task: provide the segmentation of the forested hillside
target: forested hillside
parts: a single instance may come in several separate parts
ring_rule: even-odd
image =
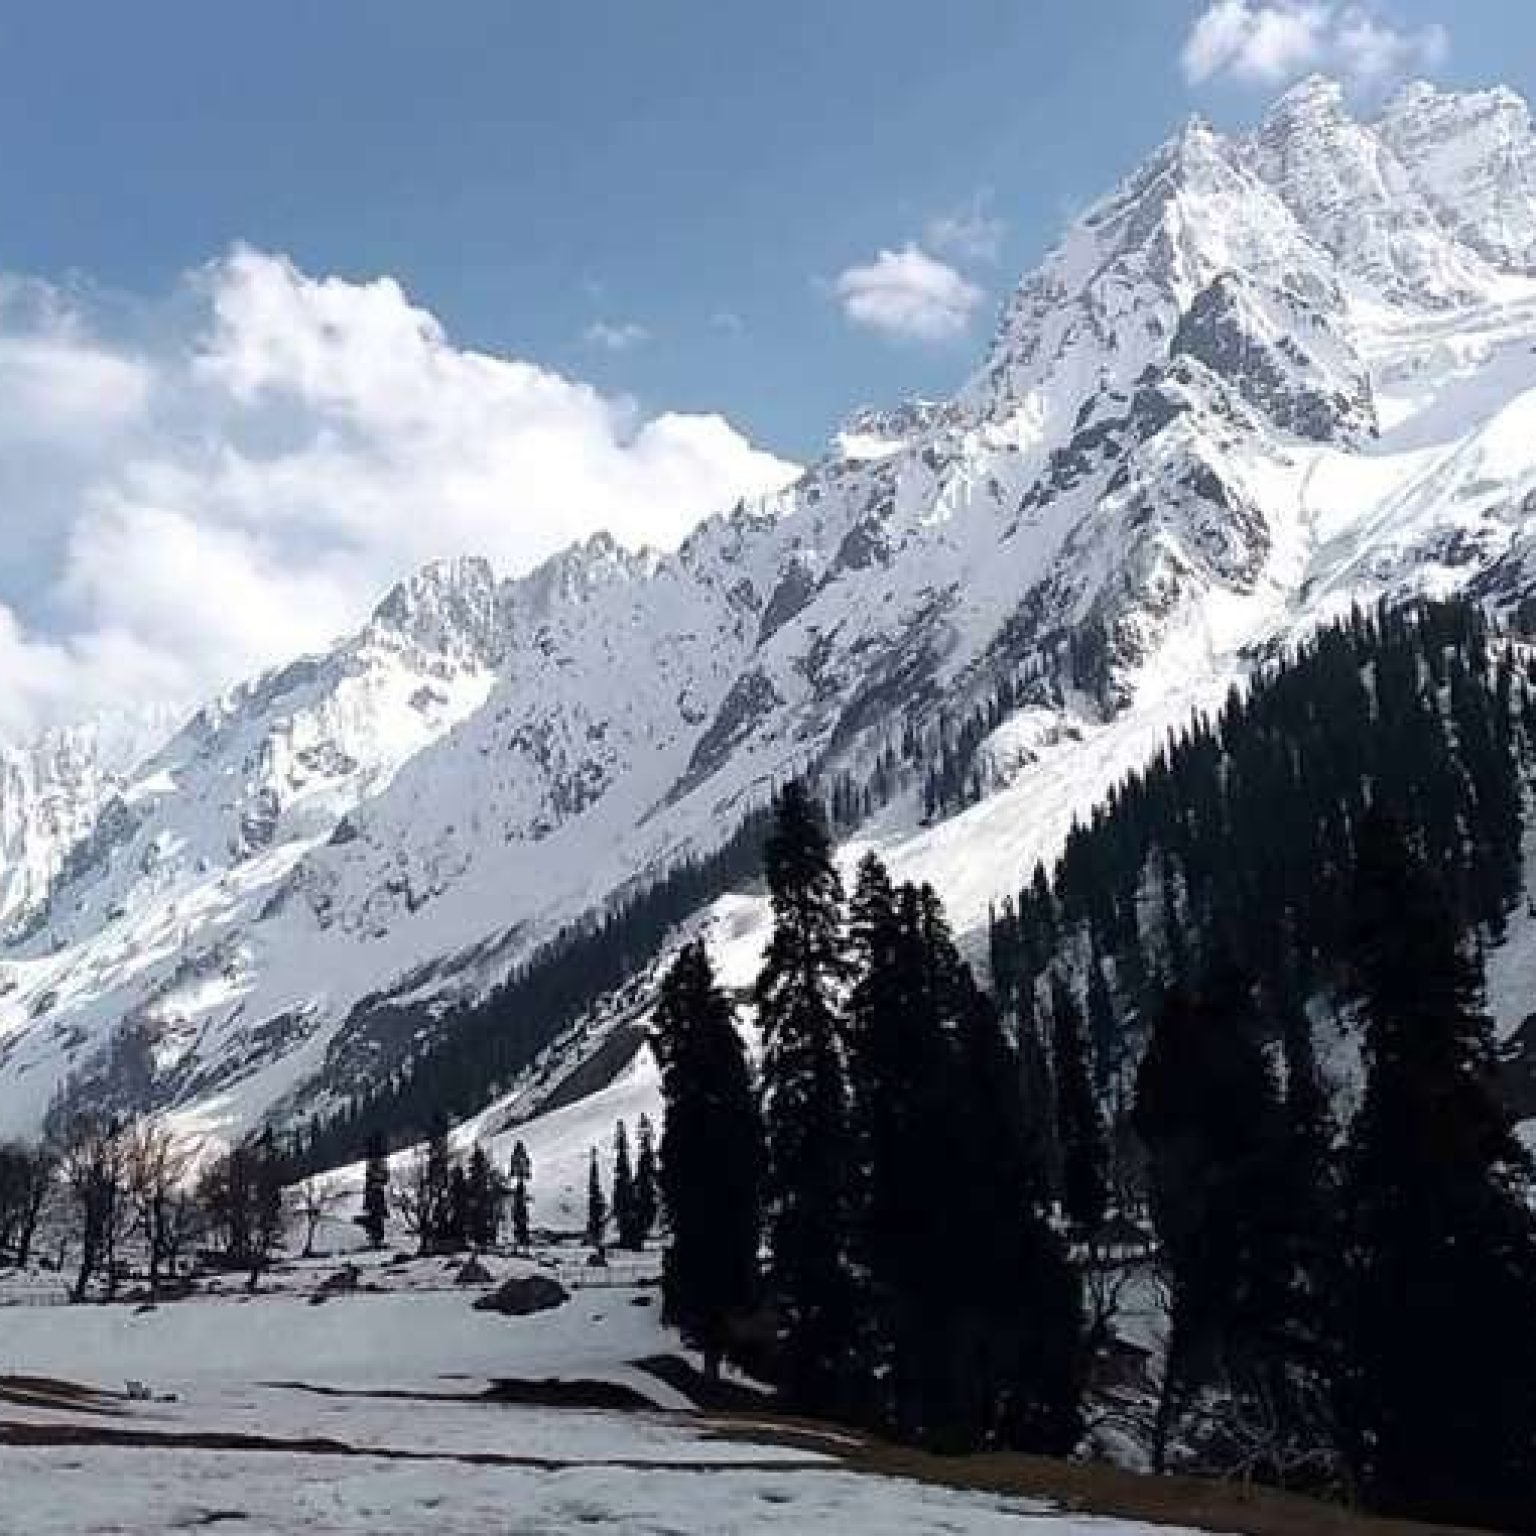
[[[1054,872],[1037,868],[1018,894],[1000,902],[991,924],[990,948],[995,984],[1004,1003],[1025,1013],[1053,974],[1076,988],[1092,1022],[1101,1083],[1115,1078],[1144,1029],[1149,1003],[1168,984],[1193,980],[1220,953],[1260,980],[1280,1012],[1331,994],[1351,939],[1351,878],[1361,820],[1372,807],[1388,812],[1412,835],[1464,926],[1496,940],[1523,889],[1522,840],[1536,749],[1531,710],[1532,660],[1517,632],[1493,631],[1482,609],[1465,602],[1423,603],[1355,615],[1322,631],[1230,699],[1215,716],[1195,720],[1143,770],[1130,775],[1069,838]]]

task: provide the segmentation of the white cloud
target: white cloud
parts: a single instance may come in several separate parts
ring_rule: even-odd
[[[13,736],[105,706],[168,697],[187,701],[349,629],[404,572],[437,556],[481,552],[510,575],[601,527],[628,543],[673,544],[705,513],[786,481],[794,467],[758,451],[717,415],[641,416],[634,404],[523,361],[457,348],[395,282],[310,278],[281,257],[241,249],[192,276],[133,345],[93,332],[91,307],[36,284],[0,283],[0,656],[0,735]]]
[[[1356,88],[1370,90],[1414,72],[1433,70],[1443,61],[1449,46],[1448,32],[1441,26],[1412,27],[1396,21],[1386,9],[1370,0],[1212,0],[1196,20],[1181,52],[1185,78],[1195,85],[1223,78],[1273,88],[1317,69],[1335,74]]]
[[[893,339],[932,342],[948,341],[964,333],[986,295],[954,269],[911,243],[900,251],[881,250],[872,263],[847,269],[837,277],[832,287],[849,321]]]
[[[1004,221],[990,213],[990,193],[980,193],[963,207],[930,220],[924,231],[925,243],[934,250],[964,260],[992,263],[999,259],[1006,228]]]
[[[635,322],[615,322],[597,321],[588,326],[583,333],[583,339],[589,344],[611,352],[621,352],[630,350],[651,340],[653,334],[647,327]]]

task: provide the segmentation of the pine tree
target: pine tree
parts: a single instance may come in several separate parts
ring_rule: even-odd
[[[636,1162],[634,1194],[637,1247],[642,1247],[654,1231],[659,1211],[658,1176],[654,1129],[649,1118],[642,1113],[638,1125],[638,1153]]]
[[[1024,1077],[991,1001],[964,971],[956,1040],[959,1075],[957,1101],[966,1107],[958,1123],[955,1220],[988,1258],[980,1273],[955,1299],[965,1313],[951,1356],[951,1370],[963,1371],[978,1409],[966,1444],[1064,1457],[1080,1437],[1086,1365],[1082,1282],[1048,1216],[1049,1178],[1042,1141],[1031,1133],[1020,1085]]]
[[[1097,1092],[1102,1096],[1107,1096],[1120,1068],[1122,1052],[1121,1025],[1102,962],[1095,951],[1090,960],[1086,998],[1087,1024],[1094,1066],[1093,1079]]]
[[[492,1165],[483,1147],[478,1142],[472,1152],[466,1177],[465,1239],[476,1248],[488,1248],[494,1245],[500,1230],[507,1189],[502,1177]]]
[[[273,1130],[269,1126],[261,1134],[250,1153],[250,1174],[249,1265],[248,1289],[255,1292],[262,1270],[268,1266],[275,1251],[281,1243],[284,1229],[284,1167]]]
[[[1319,1464],[1327,1448],[1319,1413],[1323,1359],[1314,1321],[1318,1307],[1308,1192],[1302,1187],[1286,1110],[1262,1049],[1260,1016],[1250,980],[1220,959],[1195,994],[1175,986],[1163,1000],[1138,1076],[1134,1122],[1147,1150],[1153,1210],[1170,1284],[1170,1335],[1153,1452],[1160,1468],[1180,1414],[1197,1390],[1207,1386],[1226,1393],[1228,1424],[1265,1418],[1271,1441],[1241,1454],[1268,1459],[1227,1469],[1274,1480],[1292,1466]]]
[[[453,1163],[449,1143],[449,1130],[446,1116],[439,1113],[434,1116],[426,1151],[425,1169],[421,1191],[422,1211],[418,1213],[422,1252],[444,1252],[451,1247],[453,1221],[452,1192]]]
[[[643,1247],[643,1234],[639,1228],[635,1181],[626,1126],[621,1119],[616,1126],[612,1205],[617,1232],[617,1245],[621,1248],[633,1251]]]
[[[1063,1206],[1068,1217],[1080,1234],[1089,1235],[1103,1222],[1107,1200],[1107,1152],[1102,1120],[1094,1092],[1089,1049],[1081,1012],[1069,985],[1058,975],[1052,983],[1052,1049],[1058,1131],[1062,1160]]]
[[[594,1147],[590,1155],[590,1163],[586,1221],[586,1242],[600,1256],[604,1251],[606,1229],[609,1217],[609,1208],[602,1184],[597,1151]]]
[[[853,1391],[851,1353],[855,1311],[847,1250],[851,1210],[851,1136],[837,995],[845,970],[841,926],[842,893],[821,815],[803,786],[793,782],[778,796],[774,824],[763,854],[773,914],[773,930],[755,992],[763,1055],[763,1099],[768,1158],[769,1290],[778,1328],[780,1386],[790,1410],[836,1416],[847,1408]]]
[[[439,1243],[442,1251],[457,1252],[463,1250],[469,1239],[473,1203],[469,1180],[462,1164],[455,1163],[450,1170],[443,1220],[439,1234]]]
[[[1536,1530],[1536,1329],[1536,1221],[1527,1202],[1530,1170],[1498,1095],[1492,1030],[1482,1008],[1481,982],[1439,888],[1394,822],[1373,815],[1360,830],[1355,891],[1357,975],[1366,1028],[1366,1087],[1349,1140],[1343,1196],[1344,1262],[1340,1332],[1347,1346],[1338,1384],[1339,1410],[1354,1471],[1368,1503],[1387,1513],[1509,1530]]]
[[[881,1429],[901,1439],[952,1452],[1008,1447],[1059,1453],[1072,1447],[1080,1427],[1082,1315],[1079,1284],[1044,1213],[1048,1179],[1025,1127],[1021,1069],[992,1005],[961,958],[933,889],[892,886],[880,862],[869,857],[861,867],[849,919],[855,972],[847,1006],[857,1171],[853,1253],[860,1282],[860,1369],[873,1388],[865,1409]],[[957,1284],[955,1234],[986,1258],[979,1271]]]
[[[942,1311],[954,1290],[947,1248],[953,1225],[944,1178],[932,1152],[951,1132],[955,1108],[949,1044],[944,1033],[953,993],[946,973],[950,953],[939,949],[941,920],[925,911],[924,894],[911,885],[895,891],[883,866],[872,854],[862,862],[850,910],[850,939],[854,973],[848,1001],[849,1073],[852,1093],[853,1196],[850,1254],[861,1290],[857,1334],[857,1376],[871,1397],[859,1409],[887,1431],[907,1440],[933,1438],[936,1419],[952,1419],[940,1399]]]
[[[362,1210],[358,1219],[371,1248],[378,1250],[384,1245],[389,1208],[389,1193],[390,1179],[387,1143],[382,1133],[376,1132],[370,1139],[364,1179]]]
[[[514,1244],[519,1251],[527,1253],[531,1242],[530,1219],[530,1199],[527,1179],[520,1175],[513,1180],[511,1191],[511,1221]]]
[[[734,1325],[758,1303],[764,1167],[763,1135],[748,1057],[737,1030],[730,1001],[717,985],[703,944],[685,945],[662,982],[654,1017],[653,1045],[659,1064],[665,1109],[659,1179],[669,1238],[663,1260],[664,1315],[703,1353],[706,1375],[716,1376]]]
[[[529,1249],[531,1241],[530,1215],[531,1201],[530,1186],[533,1174],[532,1160],[523,1141],[519,1139],[514,1144],[509,1161],[509,1174],[511,1186],[511,1218],[514,1245],[524,1253]]]

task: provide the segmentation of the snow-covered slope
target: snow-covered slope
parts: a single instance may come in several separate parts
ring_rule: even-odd
[[[599,537],[510,582],[470,560],[428,571],[387,598],[362,635],[211,705],[120,786],[77,796],[57,832],[23,792],[0,797],[14,905],[34,913],[30,932],[0,951],[0,1114],[34,1122],[67,1072],[98,1097],[176,1109],[186,1120],[228,1133],[270,1113],[305,1113],[392,1066],[427,1028],[450,1028],[453,1004],[479,996],[561,926],[723,839],[780,776],[816,766],[878,802],[865,829],[902,872],[936,880],[962,923],[975,922],[1111,783],[1270,646],[1359,600],[1426,589],[1522,594],[1531,587],[1536,500],[1536,141],[1523,103],[1503,92],[1457,97],[1414,86],[1371,123],[1354,119],[1335,85],[1309,80],[1241,138],[1193,122],[1088,212],[1006,303],[989,353],[953,399],[858,414],[788,490],[706,521],[674,554],[633,553]],[[964,739],[978,805],[928,825],[921,771]],[[974,711],[1006,695],[1009,712],[979,743],[963,729]],[[754,924],[735,913],[736,946],[746,953]]]

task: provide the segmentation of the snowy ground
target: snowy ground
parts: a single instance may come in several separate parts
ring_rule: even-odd
[[[0,1305],[0,1530],[29,1533],[151,1533],[211,1527],[241,1532],[432,1533],[439,1536],[592,1531],[720,1536],[731,1533],[906,1532],[1132,1536],[1151,1527],[1055,1515],[1041,1505],[869,1475],[838,1464],[843,1438],[832,1434],[784,1446],[758,1428],[725,1429],[637,1363],[677,1348],[658,1320],[650,1287],[582,1288],[562,1308],[527,1319],[475,1312],[440,1260],[390,1266],[382,1258],[359,1256],[364,1284],[381,1287],[313,1304],[309,1297],[335,1261],[296,1265],[274,1278],[275,1293],[248,1298],[234,1292],[159,1307]],[[630,1411],[513,1406],[480,1397],[497,1380],[551,1380],[620,1383],[656,1406]],[[129,1403],[122,1394],[128,1380],[146,1383],[156,1400]],[[497,1277],[526,1264],[491,1260]]]
[[[86,1532],[144,1536],[209,1527],[244,1533],[388,1536],[429,1531],[435,1536],[545,1536],[599,1530],[642,1536],[801,1536],[813,1532],[884,1536],[894,1533],[951,1533],[955,1536],[1152,1536],[1150,1526],[1055,1516],[1020,1503],[849,1473],[600,1468],[549,1471],[390,1460],[194,1451],[169,1454],[96,1448],[0,1452],[8,1510],[28,1536],[77,1536]]]

